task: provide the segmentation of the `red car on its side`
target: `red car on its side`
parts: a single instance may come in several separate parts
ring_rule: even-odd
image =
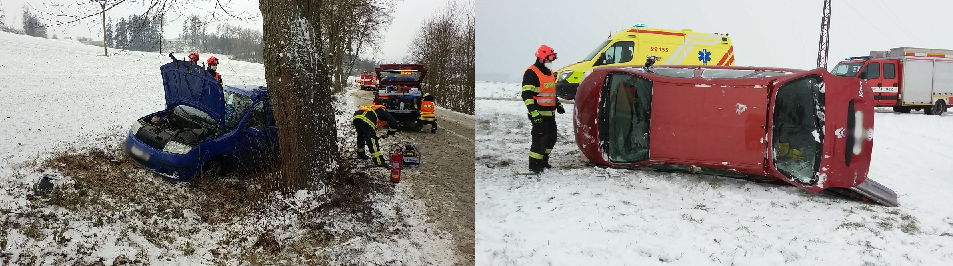
[[[887,206],[898,206],[897,195],[891,190],[868,178],[873,140],[874,100],[871,88],[858,78],[834,76],[824,69],[804,70],[750,67],[689,66],[658,66],[653,68],[629,67],[608,67],[592,69],[582,80],[575,98],[574,126],[576,141],[585,160],[591,163],[616,167],[644,168],[665,171],[681,171],[782,181],[815,193],[825,191],[863,200],[871,200]]]

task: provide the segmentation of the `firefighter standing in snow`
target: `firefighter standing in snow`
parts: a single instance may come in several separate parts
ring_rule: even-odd
[[[397,129],[397,121],[388,113],[383,105],[369,104],[361,107],[354,113],[353,120],[353,124],[357,133],[358,157],[362,159],[367,159],[368,157],[365,153],[365,145],[370,152],[376,166],[383,167],[387,167],[380,149],[378,138],[376,134],[377,129],[385,124],[388,128],[387,136],[395,136]]]
[[[425,93],[422,98],[421,106],[420,111],[420,116],[418,120],[418,126],[421,133],[423,130],[423,125],[427,124],[431,124],[431,133],[435,133],[437,129],[436,117],[435,114],[434,97],[428,93]]]
[[[213,56],[207,60],[207,72],[214,77],[214,79],[220,83],[220,85],[224,85],[220,75],[217,71],[217,66],[219,63],[218,59]]]
[[[524,72],[521,95],[528,110],[528,116],[532,124],[531,136],[532,140],[529,156],[529,170],[537,173],[541,172],[546,168],[551,168],[549,161],[549,156],[556,142],[557,132],[557,127],[555,119],[555,112],[565,113],[564,109],[556,97],[555,84],[555,75],[549,65],[558,58],[552,48],[543,45],[536,51],[536,62]]]

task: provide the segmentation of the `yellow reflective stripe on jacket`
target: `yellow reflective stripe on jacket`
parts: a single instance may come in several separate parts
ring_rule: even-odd
[[[535,159],[540,159],[540,160],[544,158],[545,157],[541,154],[533,152],[530,152],[529,157]]]
[[[525,100],[524,101],[525,105],[531,105],[535,103],[535,100],[533,99],[527,99]]]
[[[554,116],[555,112],[556,111],[538,111],[538,113],[542,116]]]
[[[526,85],[522,86],[522,91],[526,91],[528,90],[537,93],[539,93],[540,90],[539,87],[531,85]]]
[[[376,123],[365,116],[368,111],[367,110],[363,110],[366,111],[362,114],[353,116],[352,120],[353,119],[360,119],[364,121],[369,124],[372,128],[376,128],[377,126],[377,124]]]

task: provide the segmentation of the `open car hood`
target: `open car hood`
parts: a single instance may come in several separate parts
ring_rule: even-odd
[[[160,67],[165,92],[166,106],[167,109],[180,105],[187,105],[205,112],[222,125],[225,111],[225,105],[223,99],[223,87],[200,66],[192,62],[176,60]]]
[[[375,71],[379,85],[383,86],[392,85],[419,87],[428,70],[421,64],[384,64],[376,68]],[[396,77],[388,77],[382,74],[382,72],[391,73],[397,73],[401,72],[410,73],[419,73],[419,77],[415,78],[408,76],[401,75]]]

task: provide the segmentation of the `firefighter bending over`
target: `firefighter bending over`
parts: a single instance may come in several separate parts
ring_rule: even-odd
[[[428,93],[425,93],[422,98],[421,106],[420,111],[420,116],[418,120],[418,127],[420,132],[423,132],[423,125],[427,124],[431,124],[431,133],[436,133],[437,127],[436,116],[435,114],[434,97]]]
[[[528,110],[528,116],[532,124],[531,136],[532,142],[529,155],[529,170],[535,173],[540,173],[546,168],[552,167],[549,163],[549,158],[557,139],[557,128],[554,112],[565,113],[564,109],[556,97],[555,82],[555,74],[551,69],[551,63],[556,60],[557,56],[553,49],[543,44],[537,51],[535,63],[524,72],[521,95]]]
[[[358,144],[357,154],[360,159],[366,159],[370,158],[365,154],[365,146],[367,146],[376,167],[390,167],[385,161],[381,152],[377,135],[375,131],[385,125],[389,128],[387,134],[381,138],[395,135],[397,131],[397,121],[388,113],[383,105],[369,104],[361,107],[354,113],[353,120],[353,124],[357,133],[357,146]]]

